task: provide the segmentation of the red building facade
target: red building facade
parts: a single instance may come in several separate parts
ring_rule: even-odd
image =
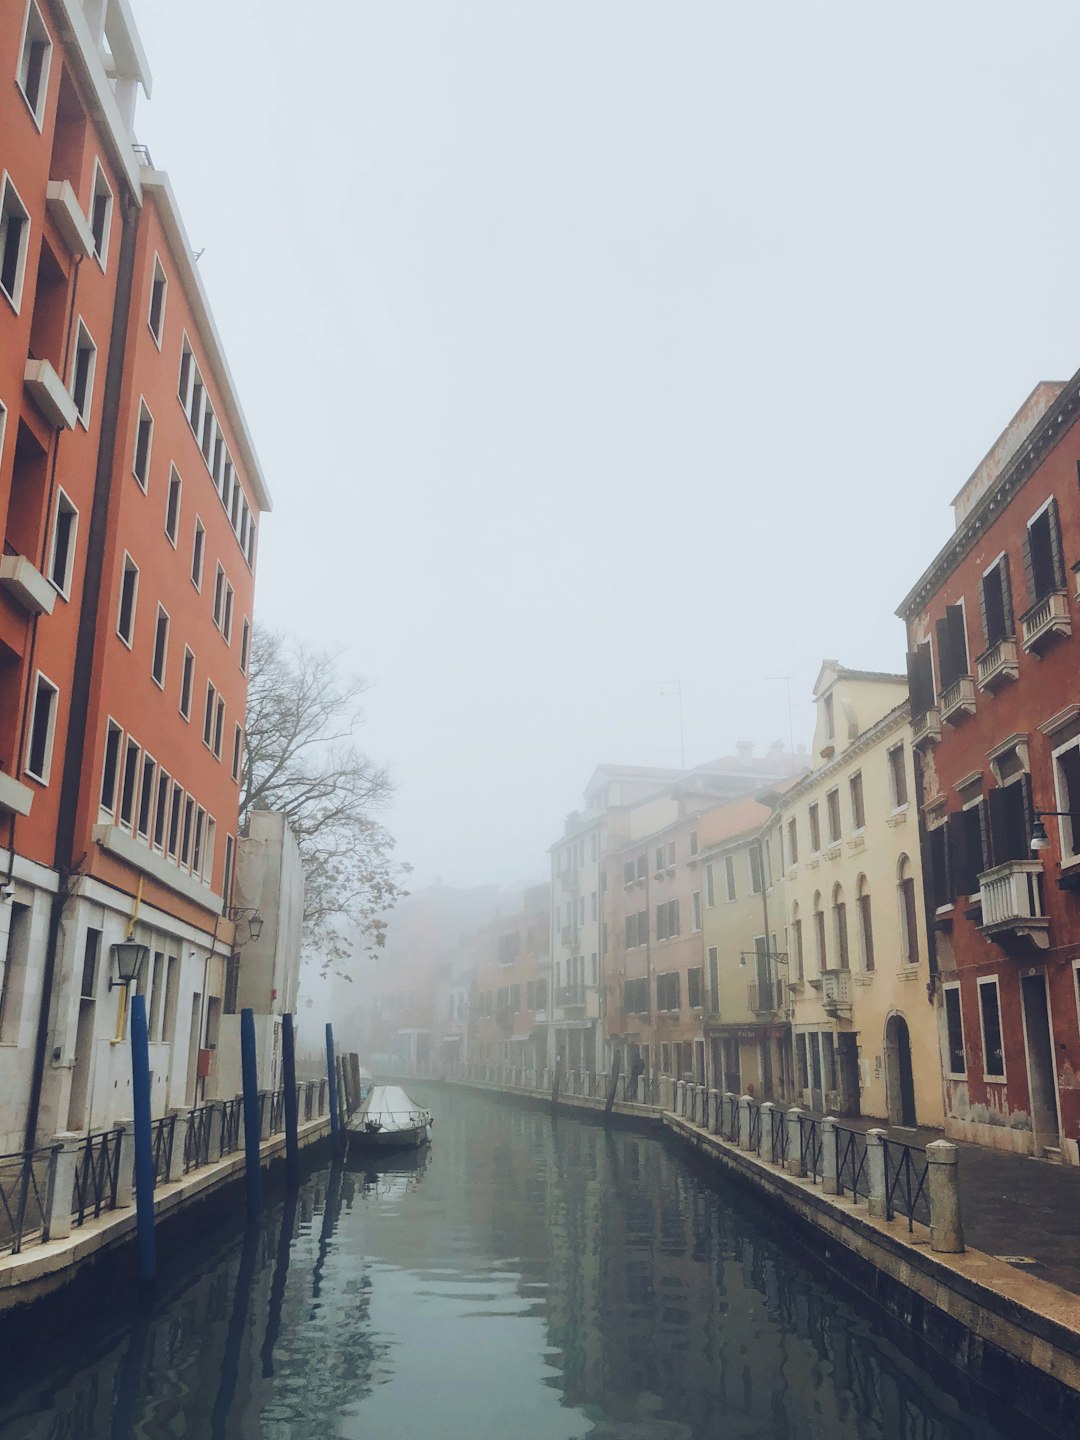
[[[1080,375],[1064,385],[1039,385],[955,500],[956,531],[899,608],[907,627],[914,741],[917,746],[924,870],[936,964],[931,982],[937,1000],[948,1135],[1078,1164],[1080,1099],[1080,642],[1077,583],[1080,566]]]

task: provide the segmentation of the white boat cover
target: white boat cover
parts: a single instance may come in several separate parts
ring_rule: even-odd
[[[359,1129],[366,1121],[377,1121],[383,1133],[414,1129],[430,1119],[430,1113],[417,1105],[400,1086],[373,1086],[367,1101],[354,1118],[354,1125]]]

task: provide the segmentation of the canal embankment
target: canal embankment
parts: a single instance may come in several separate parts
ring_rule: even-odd
[[[1080,1298],[1066,1289],[966,1243],[957,1180],[957,1148],[945,1141],[923,1147],[909,1145],[880,1130],[859,1130],[767,1104],[656,1079],[646,1094],[647,1104],[608,1099],[613,1089],[605,1076],[566,1078],[568,1093],[549,1076],[524,1074],[496,1079],[460,1078],[453,1081],[518,1104],[547,1107],[602,1123],[606,1111],[620,1124],[658,1130],[719,1180],[735,1184],[771,1211],[801,1248],[871,1304],[888,1329],[959,1372],[968,1381],[1018,1407],[1036,1423],[1063,1437],[1080,1434]],[[1014,1220],[1018,1237],[1023,1234],[1022,1206]]]

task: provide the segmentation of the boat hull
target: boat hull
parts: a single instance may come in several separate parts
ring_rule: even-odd
[[[375,1152],[417,1148],[430,1143],[429,1126],[424,1125],[413,1128],[389,1131],[368,1132],[351,1129],[347,1131],[349,1150],[368,1151]]]

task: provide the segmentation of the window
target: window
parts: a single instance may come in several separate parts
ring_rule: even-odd
[[[989,791],[986,798],[988,812],[993,864],[998,865],[1014,860],[1031,860],[1030,841],[1032,826],[1029,801],[1030,779],[1025,772],[1009,783],[1000,785]]]
[[[948,1050],[948,1073],[958,1078],[966,1077],[966,1064],[959,985],[946,985],[943,989],[946,1018],[946,1034]]]
[[[233,835],[227,835],[225,843],[225,858],[223,878],[223,895],[226,905],[231,904],[232,892],[232,880],[235,844]]]
[[[0,196],[0,287],[18,313],[21,303],[30,226],[29,214],[5,171]]]
[[[649,1009],[648,996],[648,979],[644,977],[639,979],[625,980],[623,986],[623,1008],[625,1014],[647,1014]]]
[[[84,428],[88,428],[91,411],[97,352],[95,344],[81,317],[77,327],[77,335],[71,370],[70,392]]]
[[[815,892],[813,907],[816,948],[816,956],[818,973],[822,974],[828,967],[825,917],[820,892]]]
[[[655,871],[658,875],[665,869],[665,852],[663,844],[656,847],[655,856]]]
[[[176,858],[178,849],[180,825],[183,805],[184,793],[182,787],[174,780],[171,797],[169,811],[167,853],[170,858]]]
[[[795,866],[798,862],[798,845],[797,822],[793,816],[788,822],[788,836],[789,862],[791,866]]]
[[[1071,741],[1068,745],[1053,752],[1056,785],[1057,809],[1080,816],[1080,741]],[[1076,858],[1080,853],[1080,818],[1075,821],[1067,815],[1059,818],[1059,830],[1062,861]]]
[[[78,512],[64,491],[59,488],[55,510],[49,565],[49,579],[60,594],[66,598],[70,591],[74,561],[78,519]]]
[[[636,913],[625,916],[625,943],[627,949],[633,948],[638,945],[637,923],[638,918]]]
[[[728,902],[734,902],[737,898],[734,856],[729,854],[724,857],[726,894]]]
[[[865,815],[863,785],[861,771],[850,777],[849,784],[850,801],[853,829],[857,831],[862,830],[865,826]]]
[[[117,633],[130,649],[133,639],[139,575],[139,570],[129,554],[125,552],[124,563],[121,580],[119,606],[117,624]]]
[[[185,720],[189,720],[193,690],[195,667],[195,658],[191,649],[185,646],[181,685],[179,710]]]
[[[201,873],[203,854],[203,845],[205,830],[205,811],[200,807],[196,807],[194,827],[192,840],[191,863],[192,873],[196,875]]]
[[[906,855],[901,857],[898,871],[899,877],[899,899],[901,914],[902,952],[902,963],[915,966],[919,961],[919,952],[915,882],[910,861]]]
[[[828,830],[830,844],[835,844],[841,839],[841,823],[839,793],[838,789],[834,789],[827,792],[826,799]]]
[[[702,927],[701,910],[701,892],[697,891],[692,893],[692,928],[694,932],[700,931]]]
[[[701,1008],[704,1002],[703,997],[703,971],[700,966],[687,970],[687,977],[688,1005],[693,1008]]]
[[[196,589],[201,591],[205,542],[205,530],[200,519],[196,515],[195,522],[192,557],[191,577]]]
[[[167,773],[159,767],[158,774],[152,842],[154,847],[163,850],[168,818],[168,812],[171,778]]]
[[[658,975],[656,982],[657,1009],[663,1011],[676,1011],[680,1009],[680,976],[678,972],[672,972],[667,974]]]
[[[99,162],[95,161],[93,190],[91,200],[90,222],[94,240],[95,256],[104,271],[107,264],[113,205],[113,194]]]
[[[163,326],[168,284],[160,259],[155,255],[148,320],[148,325],[156,343],[160,349],[163,333]]]
[[[869,973],[874,971],[875,966],[870,894],[865,876],[859,876],[857,888],[857,900],[859,931],[860,960],[863,971]]]
[[[191,850],[194,833],[195,809],[195,802],[193,796],[187,795],[184,800],[183,809],[182,836],[179,857],[181,865],[190,870]]]
[[[213,620],[216,627],[220,628],[222,615],[225,580],[225,574],[220,562],[216,568],[213,607]]]
[[[982,1035],[984,1075],[986,1079],[1005,1080],[1005,1067],[1002,1037],[998,982],[995,977],[978,979],[978,987]]]
[[[708,863],[705,867],[705,882],[706,904],[708,908],[714,907],[716,903],[715,890],[715,880],[714,867],[712,863]]]
[[[112,814],[115,807],[119,765],[120,748],[122,737],[122,728],[110,719],[107,723],[100,796],[101,808]]]
[[[156,793],[156,763],[145,751],[143,755],[137,825],[137,834],[142,838],[149,839],[153,815],[153,806]]]
[[[175,467],[171,467],[166,506],[165,533],[171,544],[176,547],[180,511],[182,484],[181,478]]]
[[[814,803],[809,806],[808,812],[811,854],[819,852],[821,848],[819,808],[818,803]]]
[[[943,694],[960,679],[970,675],[965,617],[963,604],[947,605],[945,616],[935,622],[935,628],[938,650],[940,688]]]
[[[647,855],[643,853],[637,857],[636,868],[636,877],[639,881],[645,879],[647,874]]]
[[[159,603],[157,611],[152,672],[154,682],[164,689],[166,669],[169,628],[169,615]]]
[[[658,941],[676,937],[680,934],[679,923],[679,903],[677,899],[673,899],[656,906],[656,937]]]
[[[121,825],[128,829],[132,828],[135,807],[141,749],[137,742],[129,736],[125,745],[123,770],[121,783],[120,814],[119,818]]]
[[[991,649],[1014,634],[1015,627],[1013,614],[1008,562],[1008,557],[1003,554],[985,572],[981,580],[980,597],[982,621],[987,648]]]
[[[839,884],[834,887],[833,896],[833,925],[836,944],[837,965],[840,970],[848,970],[850,966],[849,941],[845,898],[842,888]]]
[[[221,758],[225,724],[225,700],[219,695],[217,699],[215,715],[213,743],[212,750],[217,759]],[[580,904],[583,906],[583,899]]]
[[[1065,583],[1060,531],[1056,501],[1052,497],[1028,522],[1024,545],[1024,562],[1029,595],[1033,605],[1063,587]]]
[[[154,424],[153,417],[144,399],[140,399],[139,413],[137,425],[132,470],[139,485],[145,491],[147,487]]]
[[[25,19],[17,78],[19,88],[33,116],[37,129],[42,130],[52,48],[51,40],[35,0],[30,0]]]
[[[691,856],[696,856],[699,852],[699,847],[698,832],[696,829],[690,832],[689,841],[689,852]]]
[[[221,629],[222,634],[227,644],[231,644],[231,634],[234,603],[234,594],[233,587],[226,580]]]
[[[750,879],[750,889],[752,894],[761,894],[763,886],[762,857],[760,843],[754,843],[748,850],[748,859]]]
[[[28,775],[44,784],[49,783],[56,714],[58,689],[39,671],[36,677],[27,748],[25,768]]]
[[[891,791],[894,809],[900,809],[908,804],[908,793],[907,776],[905,760],[905,748],[902,742],[888,751]]]
[[[835,736],[834,696],[829,694],[824,697],[823,705],[825,722],[826,734],[827,739],[832,740]]]
[[[668,868],[674,868],[676,861],[676,842],[672,839],[668,844],[668,854],[667,858]]]
[[[804,977],[804,969],[802,931],[802,923],[797,902],[793,907],[790,935],[791,939],[791,953],[790,958],[792,978],[800,982]]]
[[[207,746],[211,746],[214,732],[217,698],[216,688],[211,681],[207,682],[204,716],[203,741]]]

